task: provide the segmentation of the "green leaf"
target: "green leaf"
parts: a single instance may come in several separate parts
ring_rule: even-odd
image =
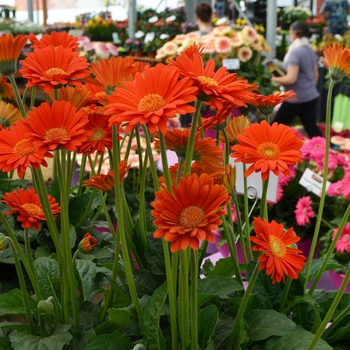
[[[264,340],[272,336],[280,336],[295,331],[297,327],[294,322],[289,319],[286,315],[277,312],[273,310],[253,310],[244,317],[248,325],[248,332],[250,339],[250,343],[257,341]]]
[[[12,346],[14,350],[21,350],[25,349],[36,350],[61,350],[65,345],[69,343],[73,336],[68,332],[71,326],[69,325],[60,325],[62,326],[57,326],[54,332],[51,336],[43,338],[33,335],[25,333],[19,333],[14,335],[10,338]]]
[[[15,330],[21,332],[29,331],[29,327],[28,325],[21,322],[1,322],[0,325],[0,329],[6,329]]]
[[[298,350],[307,349],[314,337],[314,334],[311,333],[304,330],[298,330],[285,335],[281,337],[268,340],[265,346],[264,350]],[[320,339],[312,350],[333,350],[333,348],[328,345],[324,340]]]
[[[11,315],[25,315],[25,309],[23,304],[23,300],[22,293],[19,289],[12,289],[12,290],[6,293],[2,294],[0,294],[0,316]],[[30,306],[32,309],[36,308],[37,303],[33,298],[29,298]]]
[[[217,324],[219,315],[219,311],[215,305],[210,305],[201,311],[198,316],[198,333],[199,345],[202,350],[207,349],[210,341],[215,331],[215,328]]]
[[[213,337],[214,349],[219,349],[222,343],[231,333],[233,326],[234,319],[228,317],[224,319],[220,318],[218,321]]]
[[[83,300],[87,300],[90,301],[92,297],[100,288],[95,278],[96,276],[96,264],[89,260],[77,259],[76,262],[76,273],[80,287],[80,290]]]
[[[161,311],[167,296],[167,285],[165,281],[164,284],[158,288],[157,288],[144,307],[141,312],[140,327],[141,331],[144,336],[144,342],[143,342],[147,349],[152,350],[166,350],[166,341],[161,332],[159,325]]]
[[[85,350],[102,350],[100,349],[107,350],[131,350],[133,346],[131,341],[130,339],[123,336],[119,331],[116,331],[111,334],[105,334],[97,336],[97,337],[92,343],[87,346]]]
[[[14,348],[11,345],[11,344],[10,340],[6,338],[7,339],[0,339],[0,350],[9,350]]]
[[[153,238],[153,234],[152,236],[148,237],[149,247],[148,251],[145,253],[145,257],[149,264],[150,264],[150,268],[153,274],[160,275],[164,275],[166,274],[165,269],[164,252],[163,254],[162,240]]]
[[[88,344],[95,340],[96,337],[95,332],[93,329],[89,330],[90,331],[82,332],[80,331],[78,332],[72,329],[71,331],[73,338],[71,339],[69,344],[64,346],[63,350],[85,350]]]
[[[121,331],[125,328],[130,324],[130,320],[131,314],[125,310],[112,308],[113,309],[109,309],[108,314],[109,321],[114,324],[115,328],[117,328],[117,330]]]
[[[210,299],[215,296],[226,296],[233,293],[237,291],[243,290],[243,286],[237,282],[237,281],[230,277],[218,276],[210,276],[203,279],[198,280],[198,306],[202,305],[206,301]]]
[[[234,275],[234,270],[231,257],[227,257],[229,258],[223,258],[216,262],[215,267],[211,270],[206,272],[205,275],[208,276],[225,276],[230,277]]]
[[[78,197],[76,197],[69,202],[69,215],[70,223],[75,226],[80,220],[84,213],[87,208],[92,192],[90,191],[83,194]],[[96,194],[90,209],[91,213],[100,203],[99,197],[97,193]]]
[[[58,296],[60,291],[61,285],[60,278],[59,265],[57,261],[51,258],[47,258],[43,257],[35,260],[34,263],[34,268],[40,290],[44,299],[46,299],[51,296],[52,296],[59,300]]]

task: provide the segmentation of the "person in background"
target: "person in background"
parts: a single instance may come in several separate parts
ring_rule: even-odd
[[[195,18],[199,29],[200,35],[204,35],[209,33],[213,30],[212,21],[212,12],[213,14],[212,8],[209,4],[205,3],[201,3],[199,4],[198,4],[195,10]]]
[[[336,35],[336,34],[343,35],[348,29],[348,25],[347,16],[349,12],[350,8],[348,0],[325,0],[320,9],[320,13],[325,15],[327,22],[327,32]]]
[[[225,1],[223,0],[216,0],[215,3],[216,16],[219,18],[221,18],[225,16]]]
[[[298,116],[306,132],[310,138],[317,136],[323,136],[317,125],[317,106],[319,95],[318,91],[316,87],[319,75],[318,70],[316,54],[309,45],[309,29],[306,23],[302,21],[296,21],[290,27],[290,34],[291,44],[288,49],[287,53],[284,58],[283,64],[287,72],[284,76],[278,77],[272,77],[272,81],[283,86],[286,91],[292,90],[296,92],[297,96],[297,100],[282,103],[275,116],[273,121],[283,124],[288,125]]]

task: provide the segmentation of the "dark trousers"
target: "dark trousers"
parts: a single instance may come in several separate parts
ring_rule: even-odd
[[[280,107],[275,116],[273,121],[278,123],[288,125],[298,116],[300,120],[303,125],[306,132],[310,138],[317,136],[323,136],[319,129],[317,125],[317,106],[318,98],[311,101],[302,103],[294,103],[284,102]]]

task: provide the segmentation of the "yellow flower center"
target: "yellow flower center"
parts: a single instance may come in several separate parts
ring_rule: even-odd
[[[67,133],[66,129],[62,127],[58,128],[53,128],[46,131],[45,134],[44,139],[47,141],[59,141],[67,139],[68,134]]]
[[[198,76],[199,81],[203,84],[213,85],[217,86],[218,84],[219,83],[215,80],[209,77],[203,76]]]
[[[179,220],[180,225],[184,227],[185,228],[193,228],[197,226],[202,222],[205,217],[205,213],[203,209],[197,206],[191,206],[184,208],[180,215]]]
[[[25,203],[27,204],[23,204],[21,207],[27,211],[29,216],[38,216],[42,214],[43,212],[43,210],[38,206],[34,204],[30,203]]]
[[[13,151],[17,156],[24,157],[34,154],[35,148],[33,145],[26,146],[28,147],[23,147],[23,143],[25,143],[29,140],[24,139],[24,140],[19,141],[15,146]]]
[[[58,68],[54,67],[56,68],[51,68],[49,69],[45,72],[50,78],[54,76],[55,75],[59,74],[61,75],[66,74],[66,72],[60,68]]]
[[[271,235],[270,238],[270,247],[272,255],[278,258],[283,258],[286,254],[286,246],[283,242],[282,240],[275,236]]]
[[[148,94],[142,98],[137,107],[139,111],[148,111],[153,112],[158,111],[158,110],[163,108],[166,104],[166,102],[163,97],[158,94]]]
[[[257,149],[257,152],[261,158],[268,160],[274,160],[278,159],[280,155],[280,151],[277,145],[271,142],[265,142],[261,144],[260,144]]]
[[[105,130],[104,130],[102,128],[94,130],[94,132],[92,136],[92,140],[95,141],[103,140],[106,134]]]

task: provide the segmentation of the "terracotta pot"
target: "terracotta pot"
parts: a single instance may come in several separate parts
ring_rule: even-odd
[[[340,273],[336,273],[336,272],[330,270],[329,272],[333,281],[334,285],[335,285],[336,289],[339,289],[344,279],[345,275]],[[349,281],[345,289],[346,294],[347,293],[350,293],[350,281]]]
[[[155,58],[156,54],[155,52],[148,52],[148,57],[151,58]]]
[[[134,52],[134,56],[137,57],[142,57],[143,55],[143,54],[142,50],[137,50],[139,51]]]

